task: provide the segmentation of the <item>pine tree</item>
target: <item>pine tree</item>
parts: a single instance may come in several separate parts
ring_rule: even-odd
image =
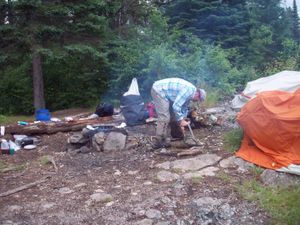
[[[281,0],[248,0],[248,7],[250,18],[250,22],[251,26],[250,31],[250,41],[247,50],[248,55],[246,56],[249,63],[258,67],[262,68],[268,63],[275,57],[277,52],[281,50],[282,46],[282,42],[290,35],[290,29],[288,23],[288,18],[286,13],[284,9],[281,4]]]
[[[249,24],[248,15],[246,8],[246,1],[242,0],[230,1],[184,0],[180,0],[176,1],[172,1],[164,5],[166,14],[170,19],[170,25],[176,25],[180,28],[191,32],[203,40],[216,44],[219,44],[223,47],[228,49],[235,48],[242,52],[245,47],[245,45],[248,41]]]
[[[293,0],[292,18],[292,30],[293,38],[298,44],[300,40],[299,20],[298,12],[297,7],[297,5],[295,0]]]

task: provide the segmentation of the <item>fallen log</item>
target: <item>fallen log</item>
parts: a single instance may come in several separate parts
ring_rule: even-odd
[[[9,125],[5,127],[5,133],[8,134],[23,134],[27,135],[42,134],[53,134],[59,132],[64,132],[77,131],[81,130],[88,125],[93,125],[102,124],[102,125],[112,121],[114,119],[111,117],[98,117],[100,118],[90,119],[86,119],[70,121],[50,122],[30,123],[27,125]]]

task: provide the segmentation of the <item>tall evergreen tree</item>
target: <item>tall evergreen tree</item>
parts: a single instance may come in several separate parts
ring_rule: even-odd
[[[292,18],[292,30],[293,38],[298,44],[300,40],[299,20],[298,12],[297,7],[297,5],[295,0],[293,0]]]
[[[248,41],[249,24],[248,13],[246,9],[246,1],[244,0],[229,1],[187,0],[179,0],[177,1],[172,1],[165,4],[166,15],[169,16],[171,25],[176,25],[180,28],[191,32],[200,38],[214,44],[219,44],[223,47],[229,49],[237,49],[241,52],[243,52]]]
[[[288,25],[288,20],[287,15],[284,9],[281,4],[281,0],[248,0],[248,7],[250,18],[251,27],[250,32],[250,40],[247,51],[248,53],[247,58],[249,63],[258,67],[262,68],[273,59],[276,57],[276,53],[282,49],[282,44],[285,39],[290,35],[290,29]]]

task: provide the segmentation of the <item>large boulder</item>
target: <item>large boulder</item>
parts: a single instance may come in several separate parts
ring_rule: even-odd
[[[122,133],[118,132],[110,132],[106,138],[104,142],[103,149],[105,151],[119,150],[123,150],[125,148],[126,142],[126,138],[127,136]]]

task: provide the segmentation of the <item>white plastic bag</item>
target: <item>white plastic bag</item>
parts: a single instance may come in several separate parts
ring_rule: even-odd
[[[138,86],[137,79],[135,78],[133,78],[130,86],[127,92],[124,93],[123,96],[132,95],[140,95]]]

